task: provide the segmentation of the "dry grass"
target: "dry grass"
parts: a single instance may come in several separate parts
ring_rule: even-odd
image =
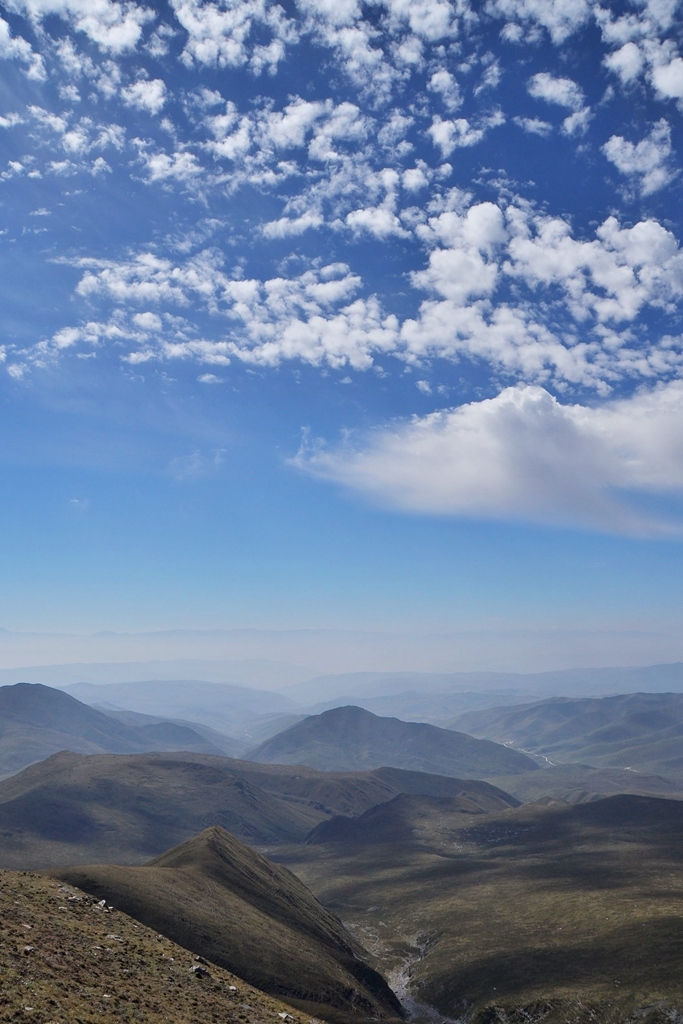
[[[34,874],[0,871],[0,1021],[30,1024],[99,1024],[109,1021],[124,1024],[277,1024],[309,1024],[311,1018],[254,989],[229,972],[209,963],[204,967],[208,974],[200,978],[191,971],[197,965],[192,953],[143,926],[120,912],[103,910],[94,899],[66,884]]]

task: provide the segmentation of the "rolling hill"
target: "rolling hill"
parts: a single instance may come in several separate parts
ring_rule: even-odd
[[[638,1020],[662,1024],[683,1014],[683,801],[633,796],[617,796],[579,805],[527,805],[492,814],[464,814],[433,798],[400,797],[365,814],[367,829],[354,822],[325,823],[315,831],[328,841],[282,849],[278,855],[327,906],[335,911],[372,952],[375,962],[419,1019],[429,1019],[434,1013],[479,1024],[568,1024],[620,1024]]]
[[[439,796],[478,795],[485,791],[513,800],[485,783],[387,769],[361,773],[328,773],[309,768],[259,764],[208,755],[185,753],[84,756],[63,751],[0,783],[0,865],[6,867],[39,867],[100,861],[139,865],[209,826],[219,824],[249,844],[266,846],[301,841],[315,825],[338,814],[356,816],[404,791]]]
[[[516,747],[544,755],[550,763],[579,762],[596,767],[627,769],[636,773],[657,774],[683,784],[683,693],[633,693],[601,698],[558,698],[526,705],[477,711],[461,716],[453,722],[453,728],[466,729],[478,736],[512,744]]]
[[[290,1024],[310,1024],[310,1014],[304,1014],[250,986],[240,978],[213,963],[199,964],[191,952],[117,910],[106,910],[85,892],[50,878],[30,873],[1,871],[0,876],[0,1019],[30,1024],[90,1024],[115,1020],[124,1024],[179,1024],[216,1022],[235,1024],[249,1020],[250,1024],[272,1024],[280,1018]]]
[[[333,709],[308,718],[266,741],[246,756],[251,760],[265,763],[300,764],[325,770],[358,771],[384,766],[444,775],[475,778],[535,770],[539,766],[525,755],[492,742],[422,723],[408,723],[392,718],[382,718],[360,708],[351,706]]]
[[[126,753],[153,750],[189,750],[216,754],[224,752],[204,736],[200,735],[188,725],[164,721],[130,725],[84,704],[60,690],[38,684],[18,683],[13,685],[0,687],[0,775],[8,775],[64,749],[80,753],[100,753],[107,752]]]
[[[107,902],[188,949],[233,972],[265,992],[292,1002],[297,1008],[323,1015],[331,1010],[353,1017],[381,1019],[400,1016],[400,1005],[382,977],[364,961],[364,951],[333,915],[319,904],[297,877],[239,842],[225,830],[214,826],[143,867],[92,866],[59,870],[58,877]]]

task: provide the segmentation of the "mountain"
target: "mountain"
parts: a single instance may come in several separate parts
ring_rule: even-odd
[[[270,718],[279,724],[283,715],[296,714],[300,706],[283,694],[231,684],[192,679],[153,680],[147,679],[134,682],[111,683],[103,685],[82,682],[64,687],[65,692],[90,705],[105,703],[127,710],[165,718],[195,721],[223,732],[230,736],[252,738],[248,727],[253,724],[260,730]]]
[[[346,695],[362,694],[364,699],[392,696],[409,692],[422,695],[485,694],[492,691],[507,691],[506,703],[512,704],[533,696],[538,699],[565,694],[601,694],[664,690],[683,691],[683,662],[632,667],[569,669],[530,673],[494,672],[481,671],[448,673],[426,672],[352,672],[309,677],[289,686],[285,692],[297,702],[304,705],[333,700],[338,701]]]
[[[428,833],[432,842],[444,831],[451,832],[465,821],[463,815],[478,815],[503,811],[515,806],[517,802],[489,786],[490,793],[465,790],[456,797],[438,797],[403,793],[388,802],[377,805],[355,818],[337,816],[318,825],[308,834],[306,844],[318,845],[331,842],[348,844],[363,843],[399,843],[409,841],[418,833]]]
[[[527,805],[493,813],[461,813],[456,802],[404,796],[366,812],[364,829],[360,819],[324,823],[315,832],[327,833],[324,847],[315,843],[280,849],[277,857],[293,869],[317,897],[353,928],[356,935],[372,937],[374,955],[392,986],[418,1019],[465,1019],[475,1024],[567,1024],[623,1024],[628,1020],[660,1024],[683,1017],[683,801],[623,795],[581,804]]]
[[[201,754],[183,753],[86,756],[61,752],[0,783],[0,866],[28,868],[101,861],[139,865],[211,825],[220,825],[251,845],[268,845],[302,842],[313,827],[334,815],[356,816],[404,791],[439,796],[456,796],[463,791],[474,792],[487,784],[391,769],[357,773],[329,773],[310,768],[260,764]],[[513,799],[497,791],[503,799]]]
[[[400,1005],[383,978],[366,963],[364,950],[291,872],[261,856],[216,825],[143,867],[92,866],[60,870],[57,877],[106,901],[188,949],[233,972],[261,990],[292,1002],[295,1007],[324,1016],[328,1009],[356,1018],[393,1019],[401,1014]]]
[[[221,753],[220,749],[187,725],[161,721],[135,726],[126,724],[84,704],[62,691],[39,684],[18,683],[0,688],[0,775],[7,775],[63,749],[82,753],[129,752],[152,750],[188,750],[211,753]]]
[[[454,728],[470,730],[474,735],[510,744],[544,756],[549,763],[580,762],[596,767],[627,769],[634,773],[658,774],[683,784],[683,693],[633,693],[601,698],[557,698],[525,705],[476,711],[459,717],[453,724]]]
[[[330,710],[308,718],[266,741],[246,756],[251,760],[265,763],[302,764],[326,770],[359,770],[388,766],[451,776],[470,777],[506,774],[534,770],[538,765],[525,755],[494,743],[422,723],[408,723],[392,718],[382,718],[360,708],[352,706]]]
[[[236,1021],[248,1015],[249,1024],[273,1024],[279,1017],[289,1024],[309,1024],[311,1017],[252,987],[242,979],[211,962],[199,964],[193,953],[119,911],[99,907],[94,897],[54,879],[30,873],[0,871],[0,963],[2,1020],[39,1023],[115,1021],[125,1024],[186,1024],[190,1022]]]

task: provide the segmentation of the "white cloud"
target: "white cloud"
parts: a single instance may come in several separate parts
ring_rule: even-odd
[[[580,86],[571,79],[562,77],[558,78],[547,72],[541,72],[531,77],[527,84],[528,93],[534,98],[543,100],[549,103],[556,104],[577,112],[584,106],[584,95]]]
[[[450,113],[458,109],[462,104],[462,98],[458,84],[453,75],[444,68],[442,68],[432,74],[427,86],[428,89],[439,94],[442,98],[446,110]]]
[[[166,101],[167,91],[165,83],[160,79],[149,80],[141,79],[121,90],[122,99],[127,106],[140,110],[144,110],[156,115],[163,107]]]
[[[567,116],[563,121],[561,129],[564,134],[570,136],[582,135],[586,133],[589,123],[592,118],[591,108],[587,106]]]
[[[552,133],[554,127],[549,123],[537,118],[515,117],[512,120],[527,133],[539,135],[544,137]]]
[[[386,505],[417,513],[522,521],[640,535],[681,535],[683,519],[651,511],[651,496],[683,496],[683,382],[676,381],[661,388],[594,407],[561,404],[543,388],[532,386],[508,387],[496,397],[392,425],[332,450],[320,445],[304,445],[292,463],[312,475],[344,485]]]
[[[623,85],[627,85],[636,80],[642,71],[645,63],[645,59],[640,47],[630,40],[617,50],[606,56],[604,60],[605,66],[619,77]]]
[[[58,16],[69,21],[77,31],[83,32],[104,51],[119,54],[135,48],[141,37],[143,25],[153,20],[155,16],[152,10],[138,5],[132,0],[121,2],[114,0],[10,0],[7,4],[8,9],[28,16],[39,24],[45,17]]]
[[[282,7],[267,0],[218,0],[212,3],[205,0],[171,0],[171,5],[178,20],[187,33],[188,38],[183,53],[183,59],[188,66],[195,64],[222,67],[240,67],[250,62],[253,72],[260,73],[264,68],[273,71],[285,55],[287,43],[296,41],[297,35],[293,21],[285,17]],[[255,44],[253,37],[255,30],[268,32],[273,38],[266,44]]]
[[[518,22],[540,26],[547,30],[555,44],[561,44],[588,21],[592,12],[592,5],[586,0],[488,0],[485,7],[488,14],[508,20],[510,24]]]
[[[431,126],[427,130],[435,146],[439,147],[444,158],[448,157],[457,148],[471,147],[479,143],[491,128],[499,126],[505,122],[505,118],[501,111],[497,111],[478,121],[475,126],[468,119],[460,118],[453,120],[442,120],[440,116],[434,115]]]
[[[682,99],[683,95],[683,58],[677,56],[668,63],[654,67],[652,71],[652,82],[660,97]]]
[[[47,78],[42,56],[34,52],[30,44],[21,37],[13,37],[10,31],[9,24],[0,16],[0,59],[9,60],[16,60],[23,64],[27,65],[26,74],[28,78],[43,82]]]
[[[669,125],[664,118],[656,123],[648,136],[635,145],[620,136],[612,136],[602,148],[602,152],[617,168],[624,175],[639,179],[641,195],[649,195],[665,186],[672,180],[676,173],[669,165],[669,159],[672,151]]]

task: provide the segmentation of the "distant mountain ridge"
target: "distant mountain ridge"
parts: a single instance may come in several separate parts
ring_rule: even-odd
[[[356,771],[385,766],[445,775],[473,778],[537,770],[536,762],[524,755],[501,745],[423,723],[407,723],[394,718],[382,718],[360,708],[349,706],[334,709],[309,717],[265,742],[245,756],[249,759],[262,763],[303,764],[324,770]]]
[[[494,708],[468,713],[455,720],[452,727],[466,729],[475,735],[543,754],[554,762],[580,762],[602,768],[620,768],[652,773],[683,782],[683,693],[632,693],[600,698],[556,698],[531,704]]]
[[[139,725],[129,725],[84,704],[62,691],[40,684],[19,683],[0,688],[0,775],[15,772],[60,750],[68,749],[78,753],[129,753],[153,750],[172,750],[183,749],[209,753],[222,753],[219,747],[187,726],[168,722]]]

